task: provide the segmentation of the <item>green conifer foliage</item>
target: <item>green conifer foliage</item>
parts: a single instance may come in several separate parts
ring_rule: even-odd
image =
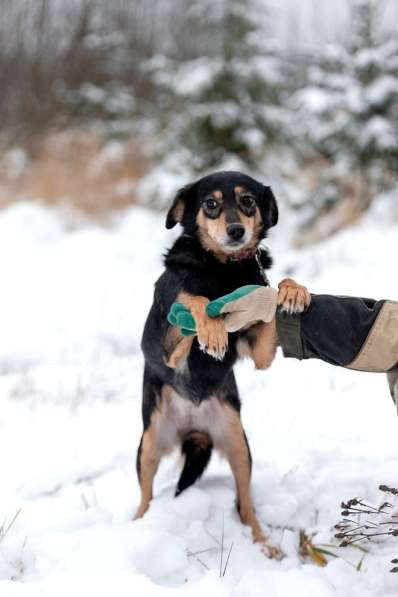
[[[278,71],[275,67],[275,58],[260,40],[261,36],[253,16],[253,0],[225,0],[208,7],[206,27],[213,33],[211,54],[201,60],[205,74],[197,88],[186,90],[183,75],[178,84],[178,98],[182,115],[178,123],[178,131],[173,140],[187,150],[186,155],[190,168],[199,172],[220,166],[232,157],[252,169],[268,144],[276,142],[279,117],[277,108],[279,104]],[[189,75],[189,64],[184,64],[182,72]]]

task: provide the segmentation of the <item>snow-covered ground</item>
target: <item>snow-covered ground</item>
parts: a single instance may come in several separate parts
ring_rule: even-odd
[[[161,254],[174,235],[165,231],[160,216],[133,207],[105,228],[88,224],[73,226],[63,215],[32,204],[17,204],[0,213],[0,269],[1,273],[0,326],[0,457],[1,461],[0,528],[0,597],[27,596],[63,597],[73,595],[160,596],[188,595],[294,597],[309,596],[378,597],[398,594],[398,577],[389,572],[391,558],[398,556],[398,539],[370,546],[360,571],[356,570],[362,551],[334,549],[339,556],[322,569],[310,561],[302,562],[297,553],[298,530],[316,533],[315,544],[335,544],[333,525],[339,520],[341,500],[358,495],[377,504],[381,496],[377,489],[380,482],[397,486],[397,419],[384,376],[350,372],[319,363],[284,360],[280,355],[270,372],[255,372],[249,362],[238,366],[238,379],[243,400],[243,420],[254,456],[253,491],[257,514],[275,542],[281,542],[287,556],[281,563],[266,559],[240,523],[234,505],[233,480],[226,463],[214,457],[202,480],[177,499],[172,498],[179,468],[174,458],[164,462],[156,478],[154,500],[144,520],[132,522],[139,495],[134,467],[135,453],[141,431],[140,401],[142,362],[139,346],[142,325],[151,300],[153,283],[161,270]],[[397,267],[398,226],[382,207],[373,211],[362,224],[316,246],[299,252],[287,249],[288,226],[273,231],[268,243],[275,256],[274,282],[284,275],[291,274],[317,292],[398,298]],[[226,549],[234,544],[224,578],[219,577],[220,547],[223,519]]]

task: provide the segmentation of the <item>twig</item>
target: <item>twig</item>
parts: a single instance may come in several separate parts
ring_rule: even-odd
[[[197,556],[197,553],[201,553],[205,551],[210,551],[208,550],[203,550],[199,552],[193,553],[192,553],[187,550],[187,553],[188,557],[195,557],[195,558],[202,566],[208,570],[210,570],[206,563]]]
[[[222,575],[222,565],[223,559],[224,539],[224,508],[222,511],[222,529],[221,544],[220,563],[220,567],[219,576],[221,579]]]
[[[334,537],[341,540],[340,547],[357,546],[353,544],[359,543],[365,540],[371,543],[376,537],[398,536],[397,520],[398,516],[397,512],[391,513],[394,504],[385,501],[378,507],[373,506],[365,502],[359,498],[353,498],[341,504],[343,518],[350,515],[354,518],[345,518],[339,523],[335,525],[335,529],[339,531]],[[379,490],[398,497],[398,489],[392,488],[385,485],[380,485]],[[363,557],[358,564],[357,570],[360,570],[363,562]],[[394,567],[390,572],[398,572],[398,567]],[[367,516],[364,523],[362,518],[365,515]],[[391,563],[398,563],[394,559]]]
[[[233,541],[232,540],[231,545],[228,554],[226,562],[222,576],[224,577],[226,572],[229,561],[229,560],[233,545]]]
[[[198,552],[188,552],[188,556],[195,556],[199,554],[205,553],[211,551],[212,551],[217,548],[211,547],[206,549],[205,549],[197,551]]]
[[[0,542],[3,541],[12,527],[20,513],[22,509],[23,508],[19,508],[12,519],[5,531],[4,529],[5,521],[4,522],[1,529]]]
[[[206,528],[205,527],[205,531],[214,542],[219,546],[220,546],[220,541]]]
[[[84,506],[85,510],[88,510],[89,508],[90,507],[88,502],[84,493],[81,493],[80,496]]]
[[[398,494],[398,489],[394,488],[391,488],[386,485],[380,485],[379,488],[379,490],[386,493],[390,493],[397,496]]]
[[[203,559],[202,561],[198,556],[195,556],[195,558],[202,566],[208,570],[210,570],[210,569],[204,561],[203,563]]]

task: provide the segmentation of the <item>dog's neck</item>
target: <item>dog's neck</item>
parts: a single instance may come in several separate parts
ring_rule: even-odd
[[[242,249],[242,250],[232,254],[229,258],[229,260],[234,261],[243,261],[247,259],[251,259],[254,258],[259,249],[257,248],[259,247],[251,247],[246,249]]]
[[[225,255],[226,259],[222,261],[214,252],[206,248],[194,234],[183,233],[175,242],[165,256],[165,266],[170,267],[182,267],[185,271],[188,267],[191,272],[196,271],[213,276],[219,281],[224,280],[225,292],[235,290],[237,286],[252,283],[269,285],[265,271],[271,267],[272,260],[267,249],[260,249],[255,247],[249,251],[239,251],[239,259],[231,259],[231,255]],[[235,288],[231,287],[236,283]]]

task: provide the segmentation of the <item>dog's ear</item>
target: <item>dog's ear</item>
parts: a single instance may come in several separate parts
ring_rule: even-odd
[[[278,221],[279,213],[277,204],[276,199],[271,189],[271,187],[263,185],[262,199],[263,207],[262,212],[263,218],[266,217],[266,221],[264,222],[268,228],[272,227],[276,225]]]
[[[191,194],[195,183],[190,183],[178,190],[175,197],[172,205],[170,209],[167,214],[166,221],[166,228],[169,229],[173,228],[177,223],[181,223],[184,213],[187,201]]]

